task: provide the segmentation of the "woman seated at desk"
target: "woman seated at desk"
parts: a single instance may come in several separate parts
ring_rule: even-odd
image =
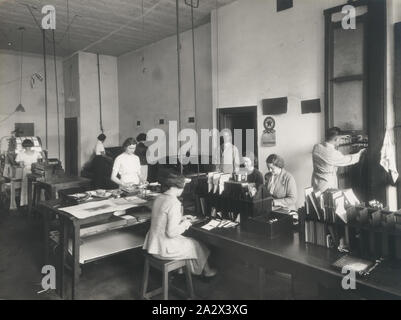
[[[171,260],[178,260],[189,259],[191,265],[192,273],[198,275],[202,274],[206,277],[211,277],[216,275],[216,270],[210,268],[207,260],[210,252],[205,246],[196,240],[182,235],[191,225],[192,216],[183,216],[181,203],[177,198],[182,194],[185,184],[185,177],[179,174],[169,172],[161,180],[162,187],[167,190],[154,201],[152,212],[150,229],[146,236],[143,249],[157,258]]]
[[[254,161],[255,157],[253,153],[252,152],[248,152],[244,158],[243,156],[244,166],[247,173],[247,182],[251,183],[255,183],[256,188],[259,188],[259,186],[263,185],[263,181],[264,182],[262,173],[257,169],[254,166]]]
[[[269,171],[265,176],[265,183],[263,187],[272,195],[273,199],[273,206],[283,207],[292,211],[296,211],[297,189],[295,180],[291,174],[284,169],[284,160],[279,156],[275,154],[271,154],[266,160],[267,167]]]
[[[111,180],[120,186],[130,186],[135,184],[139,184],[144,181],[141,175],[141,168],[140,161],[138,156],[134,154],[136,147],[137,141],[133,138],[129,138],[125,140],[122,146],[124,152],[115,159],[111,176]]]
[[[34,147],[34,143],[29,139],[25,139],[22,143],[24,150],[19,152],[16,157],[15,161],[22,167],[22,180],[21,187],[20,206],[24,206],[28,204],[28,180],[27,175],[32,173],[31,168],[32,164],[37,162],[41,159],[43,159],[42,153],[32,149]]]

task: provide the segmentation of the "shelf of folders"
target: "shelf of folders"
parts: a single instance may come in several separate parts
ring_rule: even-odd
[[[263,190],[257,191],[255,185],[250,183],[237,181],[233,181],[232,174],[211,173],[207,176],[197,181],[196,193],[200,203],[200,209],[202,213],[207,216],[220,216],[225,219],[232,219],[240,222],[242,228],[247,229],[247,222],[250,217],[255,217],[272,211],[272,200],[271,195]]]
[[[358,201],[351,189],[342,190],[330,189],[322,193],[319,192],[315,193],[311,187],[305,190],[305,206],[299,210],[299,231],[301,239],[305,242],[325,247],[338,249],[361,257],[370,258],[383,258],[401,260],[401,210],[397,211],[390,211],[385,208],[370,203],[366,205]]]

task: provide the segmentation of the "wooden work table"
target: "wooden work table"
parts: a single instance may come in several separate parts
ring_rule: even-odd
[[[224,251],[259,267],[259,281],[262,287],[265,281],[264,274],[266,270],[273,270],[291,274],[296,278],[320,283],[332,288],[341,288],[341,282],[344,276],[340,271],[333,268],[331,264],[345,254],[334,250],[301,242],[297,232],[292,236],[269,240],[264,236],[243,231],[239,226],[233,229],[218,228],[209,231],[202,229],[200,224],[191,227],[188,232],[189,235],[209,245],[223,249]],[[357,277],[356,286],[357,293],[363,297],[373,299],[401,299],[401,267],[389,261],[383,261],[370,275],[363,277]],[[261,286],[260,293],[264,290]]]
[[[30,214],[32,212],[33,200],[35,200],[35,204],[39,203],[40,197],[40,190],[44,190],[45,194],[45,199],[50,200],[57,199],[58,191],[71,188],[86,187],[90,187],[91,183],[90,179],[84,178],[82,177],[65,175],[61,176],[57,176],[51,179],[45,180],[40,179],[39,175],[31,174],[27,174],[28,184],[28,209]],[[36,199],[33,199],[32,194],[33,184],[35,184],[37,189]]]
[[[72,299],[76,298],[78,293],[77,288],[82,264],[88,263],[119,253],[136,248],[142,247],[145,235],[149,227],[150,213],[149,209],[153,202],[153,198],[148,198],[145,203],[142,201],[132,208],[127,210],[126,215],[130,215],[139,218],[121,225],[110,225],[105,228],[101,227],[110,223],[110,218],[114,218],[114,210],[104,213],[98,214],[84,218],[80,218],[59,209],[66,206],[61,199],[46,201],[40,203],[38,209],[43,219],[44,248],[45,264],[49,264],[49,245],[50,223],[58,216],[59,245],[57,277],[57,290],[60,296],[64,298],[64,289],[65,267],[69,267],[72,269]],[[71,257],[71,262],[70,267],[67,261],[67,257]],[[101,230],[95,230],[99,226]],[[92,231],[88,234],[87,229]],[[145,213],[143,208],[147,208]]]

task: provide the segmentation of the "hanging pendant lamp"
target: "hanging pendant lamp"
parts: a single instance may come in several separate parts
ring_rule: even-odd
[[[22,104],[22,76],[23,58],[23,33],[25,29],[25,27],[21,27],[17,29],[21,31],[21,41],[20,60],[20,88],[19,99],[19,103],[15,110],[15,112],[25,112],[25,109]]]

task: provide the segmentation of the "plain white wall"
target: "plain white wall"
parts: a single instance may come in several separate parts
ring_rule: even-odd
[[[267,172],[265,160],[270,153],[277,153],[285,159],[287,170],[292,173],[297,183],[298,191],[298,205],[302,206],[304,199],[304,188],[311,186],[312,162],[311,154],[313,145],[321,141],[324,133],[324,19],[323,10],[344,3],[344,1],[330,0],[314,0],[294,1],[294,8],[276,13],[276,1],[256,0],[240,0],[212,12],[211,20],[212,28],[213,108],[258,105],[258,125],[259,165],[262,172]],[[280,97],[288,97],[288,114],[273,116],[276,121],[276,131],[277,145],[273,147],[262,147],[260,141],[265,117],[262,113],[261,106],[262,99]],[[321,98],[322,113],[310,114],[301,114],[301,100]],[[216,123],[214,110],[214,123]]]
[[[145,132],[154,128],[168,129],[167,125],[159,125],[158,120],[162,118],[166,120],[178,120],[178,103],[177,56],[176,37],[172,36],[139,50],[122,55],[118,59],[118,78],[120,113],[120,144],[129,136],[135,137],[141,132]],[[212,95],[211,72],[211,28],[209,23],[195,29],[197,97],[197,128],[212,128]],[[182,128],[195,128],[194,124],[188,124],[188,117],[195,116],[194,107],[192,38],[191,30],[181,34],[181,83],[182,87],[181,98],[182,103],[181,116]],[[136,122],[141,120],[141,126],[137,127]]]
[[[97,56],[92,53],[80,52],[78,57],[79,63],[79,85],[80,133],[79,140],[81,145],[80,158],[81,167],[90,159],[93,154],[98,135],[101,133],[100,128],[99,88],[98,81]],[[102,119],[104,132],[107,137],[105,143],[105,147],[119,146],[119,113],[118,90],[117,57],[100,55],[99,60],[100,61],[102,102]]]
[[[9,136],[14,129],[15,123],[34,123],[35,135],[40,137],[44,148],[46,149],[45,134],[45,104],[44,81],[40,83],[37,79],[32,89],[29,80],[34,73],[39,73],[44,79],[44,64],[42,55],[25,53],[23,57],[23,62],[22,103],[25,109],[25,113],[16,113],[7,120],[0,123],[0,137]],[[20,73],[20,53],[12,51],[0,50],[0,121],[13,112],[19,103]],[[53,56],[47,55],[47,70],[48,102],[48,155],[52,158],[58,158],[57,112],[54,64]],[[57,58],[57,71],[59,103],[60,143],[60,159],[64,164],[64,95],[63,66],[61,58]]]

